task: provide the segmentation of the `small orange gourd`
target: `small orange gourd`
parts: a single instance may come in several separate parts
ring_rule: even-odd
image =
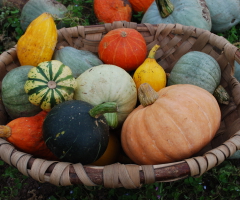
[[[155,0],[129,0],[130,4],[131,3],[133,10],[133,11],[137,12],[141,12],[145,13],[150,6],[154,1]]]
[[[98,53],[100,59],[106,64],[116,65],[117,66],[122,68],[127,71],[131,71],[136,69],[139,65],[141,65],[146,58],[147,54],[147,46],[144,37],[136,30],[132,28],[120,28],[109,31],[105,36],[104,36],[99,44]]]
[[[139,164],[149,164],[151,165],[179,161],[190,157],[199,151],[210,142],[215,135],[220,125],[221,118],[221,114],[219,106],[213,95],[204,89],[194,85],[186,84],[181,84],[169,86],[162,89],[158,92],[154,91],[149,84],[145,83],[139,87],[139,99],[142,105],[138,106],[127,118],[124,123],[121,134],[121,141],[123,149],[130,159]]]
[[[25,33],[20,38],[17,43],[17,54],[19,61],[22,66],[25,65],[37,66],[40,63],[46,61],[50,61],[53,55],[54,50],[57,42],[57,29],[55,23],[51,14],[47,13],[43,13],[30,23]]]
[[[129,22],[131,21],[132,13],[132,9],[131,5],[128,0],[94,0],[94,5],[93,3],[94,8],[94,12],[99,22],[107,23],[111,23],[115,21],[125,21]]]
[[[146,58],[144,62],[138,67],[134,73],[133,78],[137,88],[138,89],[141,84],[144,83],[149,83],[154,90],[157,91],[158,91],[166,86],[166,74],[164,70],[156,61],[154,57],[157,50],[160,46],[156,44],[151,50],[149,53],[148,58]]]
[[[17,118],[13,120],[6,125],[1,125],[0,128],[0,137],[4,137],[7,141],[11,143],[19,150],[37,157],[52,160],[57,159],[47,147],[43,139],[42,132],[42,128],[43,122],[48,112],[42,111],[41,112],[34,116],[28,117],[23,117]]]

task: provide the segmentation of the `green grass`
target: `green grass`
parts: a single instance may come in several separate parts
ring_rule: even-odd
[[[89,187],[81,185],[76,186],[56,187],[55,193],[51,195],[46,199],[53,200],[63,199],[68,200],[79,199],[83,200],[104,199],[135,200],[156,200],[160,199],[179,200],[185,199],[214,200],[214,199],[221,200],[235,200],[239,199],[240,193],[240,162],[227,160],[217,167],[210,170],[198,178],[191,177],[178,181],[166,183],[157,183],[145,185],[138,189],[130,190],[122,188],[114,189],[107,189],[102,186],[94,187]],[[0,10],[0,53],[12,47],[23,33],[20,26],[19,15],[20,17],[20,11],[14,7],[2,7]],[[68,7],[70,17],[65,22],[69,22],[69,26],[84,25],[94,24],[97,20],[92,12],[92,6],[93,0],[57,0]],[[4,173],[0,174],[0,182],[6,182],[10,180],[11,184],[3,187],[0,191],[0,200],[8,200],[18,196],[28,178],[20,173],[16,168],[10,166],[5,169]],[[233,44],[239,47],[240,33],[240,25],[236,25],[224,33],[218,34],[224,37]],[[133,16],[133,20],[139,23],[143,13],[138,13]],[[1,159],[0,161],[0,167],[6,165]]]

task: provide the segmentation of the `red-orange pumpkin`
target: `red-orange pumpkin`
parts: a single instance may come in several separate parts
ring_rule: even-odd
[[[131,21],[132,13],[132,9],[131,5],[128,0],[94,0],[94,5],[93,3],[94,8],[94,12],[99,22],[107,23],[111,23],[115,21],[126,21],[130,22]]]
[[[58,160],[47,147],[43,139],[42,132],[42,128],[43,122],[48,112],[42,111],[41,112],[34,116],[28,117],[23,117],[17,118],[11,121],[6,125],[4,126],[5,125],[0,126],[0,137],[5,137],[7,141],[11,143],[19,150],[37,157],[46,159],[53,160],[57,159]]]
[[[138,12],[144,11],[143,12],[145,13],[150,6],[153,2],[155,0],[129,0],[129,1],[132,6],[133,11]]]
[[[130,28],[119,28],[110,31],[104,36],[99,44],[98,52],[99,56],[100,59],[106,64],[110,64],[118,66],[126,70],[127,71],[135,70],[136,68],[142,64],[146,57],[147,53],[147,48],[146,43],[143,37],[137,30]]]
[[[206,144],[210,142],[215,135],[220,125],[221,115],[219,106],[216,100],[211,93],[195,85],[182,84],[165,87],[158,92],[153,91],[158,95],[152,104],[145,107],[141,105],[138,107],[128,116],[123,125],[121,136],[122,147],[131,160],[138,164],[157,164],[174,162],[188,158],[202,149]],[[145,100],[151,100],[148,95],[145,95]],[[141,94],[142,85],[141,84],[139,92]],[[149,93],[144,88],[145,94]]]

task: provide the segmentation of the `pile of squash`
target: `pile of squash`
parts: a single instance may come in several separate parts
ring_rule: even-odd
[[[24,35],[20,38],[17,44],[17,55],[21,66],[10,71],[4,78],[2,82],[2,98],[6,111],[12,120],[6,125],[0,127],[0,137],[4,137],[18,149],[31,154],[36,157],[67,162],[97,165],[104,165],[123,161],[123,154],[132,162],[139,164],[157,164],[178,161],[190,157],[199,151],[212,140],[220,125],[221,115],[219,104],[214,95],[220,83],[221,71],[217,62],[209,55],[197,51],[186,53],[176,64],[168,76],[164,70],[156,61],[154,57],[159,46],[155,44],[147,56],[147,48],[146,43],[142,35],[134,29],[128,28],[115,29],[107,33],[100,42],[97,55],[85,50],[78,50],[72,47],[65,47],[55,50],[57,42],[57,29],[52,16],[48,13],[43,13],[29,24]],[[226,99],[220,103],[227,103]]]

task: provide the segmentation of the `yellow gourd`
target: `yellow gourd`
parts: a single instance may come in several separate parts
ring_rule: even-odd
[[[51,14],[44,12],[46,13],[43,13],[30,23],[25,33],[20,38],[17,43],[17,54],[19,61],[22,66],[25,65],[37,66],[40,63],[46,61],[50,61],[53,55],[54,50],[57,42],[57,29],[55,23]]]
[[[137,68],[133,76],[133,79],[138,90],[139,86],[143,83],[147,83],[150,84],[152,88],[156,91],[158,91],[166,86],[166,74],[164,70],[156,61],[154,57],[157,50],[160,46],[156,44],[151,50],[149,53],[148,58],[146,58],[144,62]]]

